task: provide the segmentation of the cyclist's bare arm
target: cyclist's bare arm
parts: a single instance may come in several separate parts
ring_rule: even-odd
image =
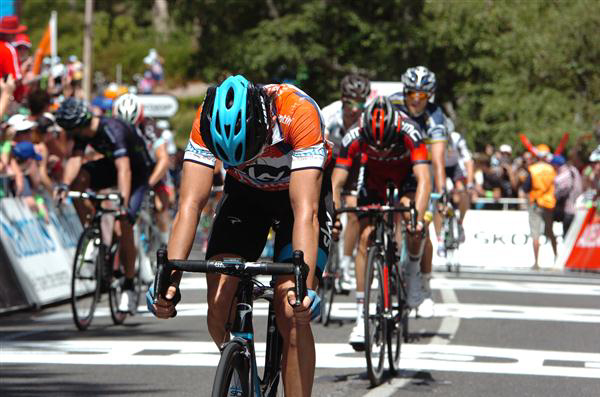
[[[191,250],[196,232],[199,217],[209,197],[212,186],[213,174],[213,169],[209,167],[190,161],[184,161],[182,179],[180,189],[180,204],[173,225],[169,240],[168,247],[169,259],[187,259]]]
[[[431,180],[429,172],[429,168],[428,164],[417,164],[413,166],[413,172],[417,180],[417,189],[415,197],[415,202],[416,208],[418,212],[418,220],[422,222],[428,204],[429,198],[431,191]]]
[[[130,160],[128,156],[123,156],[115,159],[115,165],[117,172],[117,185],[120,192],[123,198],[123,202],[126,207],[129,202],[131,191],[131,185],[132,175],[131,171]]]
[[[79,151],[75,151],[71,157],[69,157],[65,166],[65,170],[63,176],[63,183],[66,185],[70,185],[74,181],[78,174],[83,163],[83,152]]]
[[[432,159],[434,174],[435,184],[435,188],[437,192],[442,192],[445,187],[446,178],[445,169],[445,151],[446,143],[443,141],[437,141],[432,143],[431,144],[431,149]]]
[[[166,148],[167,146],[166,142],[158,147],[155,152],[156,156],[156,163],[148,182],[148,184],[152,187],[158,183],[166,174],[168,170],[169,166],[169,156]]]
[[[322,170],[312,169],[305,169],[292,172],[290,179],[289,190],[291,206],[294,214],[294,220],[292,242],[293,250],[300,250],[304,252],[304,259],[310,270],[307,280],[307,287],[311,289],[316,289],[315,274],[318,244],[319,226],[318,216],[320,191],[323,175]]]
[[[173,225],[168,244],[168,251],[169,259],[187,259],[192,247],[200,214],[208,199],[212,187],[213,169],[203,165],[189,161],[184,161],[183,168],[183,174],[180,189],[180,204]],[[166,293],[166,300],[160,295],[154,305],[155,315],[159,318],[167,319],[172,317],[175,311],[175,306],[172,300],[176,293],[176,286],[180,282],[182,273],[174,271],[172,275],[172,285]]]
[[[474,180],[474,162],[472,159],[468,159],[470,160],[466,161],[465,165],[467,172],[467,185],[469,186],[473,186]]]
[[[333,200],[336,208],[341,208],[342,205],[341,200],[341,192],[349,174],[349,171],[343,168],[339,167],[335,167],[333,171],[332,178]]]

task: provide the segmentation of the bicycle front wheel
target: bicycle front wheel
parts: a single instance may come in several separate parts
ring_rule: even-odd
[[[365,352],[367,364],[367,373],[372,386],[378,386],[381,382],[384,368],[387,324],[384,315],[384,286],[383,271],[384,257],[382,252],[378,246],[369,247],[365,281],[364,319],[365,335]]]
[[[405,325],[407,323],[409,310],[406,301],[402,284],[402,279],[400,273],[400,269],[398,265],[392,265],[390,268],[389,285],[390,297],[391,317],[388,321],[388,333],[387,337],[388,359],[391,371],[396,373],[399,368],[401,349],[401,344],[404,337]]]
[[[321,320],[324,326],[328,326],[331,320],[331,315],[334,299],[336,293],[337,283],[339,283],[339,257],[337,244],[332,243],[330,250],[330,254],[326,269],[322,278],[321,311]]]
[[[246,354],[246,348],[240,343],[234,340],[228,343],[222,351],[221,356],[216,372],[211,397],[228,397],[232,396],[241,397],[251,397],[252,395],[250,388],[250,380],[251,372],[250,359]]]
[[[83,331],[88,328],[92,321],[94,314],[96,304],[100,297],[101,275],[101,270],[103,262],[102,248],[103,244],[95,245],[95,230],[92,228],[86,228],[80,236],[74,258],[72,273],[71,288],[71,304],[74,323],[78,329]]]

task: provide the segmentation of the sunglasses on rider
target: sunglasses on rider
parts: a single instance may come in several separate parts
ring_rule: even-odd
[[[415,99],[424,100],[428,99],[429,95],[427,92],[419,91],[408,91],[407,93],[407,97],[410,99],[417,100]]]
[[[344,107],[349,108],[355,110],[353,109],[363,110],[365,107],[365,102],[351,99],[342,99],[342,103]]]

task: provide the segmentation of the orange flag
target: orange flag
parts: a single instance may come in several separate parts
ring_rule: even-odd
[[[51,25],[49,22],[47,29],[46,29],[37,49],[35,53],[33,71],[35,75],[39,74],[41,69],[42,61],[44,57],[51,54],[51,36],[52,38],[51,29]]]

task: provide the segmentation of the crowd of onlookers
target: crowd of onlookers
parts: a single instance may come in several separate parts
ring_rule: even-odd
[[[2,75],[0,84],[0,198],[9,195],[23,196],[29,206],[43,215],[42,201],[35,199],[35,191],[52,190],[53,184],[61,180],[64,161],[70,151],[72,143],[67,133],[56,124],[52,113],[64,98],[73,96],[82,97],[83,63],[74,55],[68,56],[66,64],[58,57],[44,57],[38,74],[34,72],[31,44],[25,28],[14,15],[0,20],[0,66]],[[485,198],[489,200],[472,200],[476,208],[508,208],[496,200],[502,198],[523,199],[511,201],[509,208],[526,208],[525,202],[530,201],[530,193],[525,189],[532,165],[539,160],[539,152],[515,150],[507,143],[496,148],[488,144],[484,151],[474,155],[476,170],[472,199]],[[597,162],[592,162],[576,145],[566,152],[548,159],[557,174],[553,181],[556,202],[553,217],[557,220],[564,221],[567,229],[573,214],[575,198],[588,189],[598,189],[600,170]],[[126,92],[136,91],[141,94],[149,94],[162,87],[164,80],[163,58],[154,49],[150,49],[148,54],[143,60],[145,71],[142,76],[134,76],[135,86],[124,88]],[[100,95],[111,88],[96,83],[95,89]],[[97,107],[93,110],[98,113],[110,112],[110,107]],[[600,126],[596,134],[600,143]]]
[[[74,96],[82,99],[83,63],[74,55],[70,55],[64,64],[59,57],[44,57],[38,70],[34,72],[31,45],[26,29],[15,15],[0,19],[0,199],[10,196],[21,197],[32,210],[47,220],[47,212],[42,197],[44,192],[51,193],[56,185],[62,182],[63,167],[73,145],[70,135],[56,124],[53,113],[64,99]],[[156,51],[152,49],[143,61],[147,69],[149,82],[139,79],[137,86],[141,92],[150,93],[164,82],[163,61]],[[169,137],[169,149],[172,159],[172,169],[174,174],[181,156],[174,144],[174,137],[167,120],[159,120],[156,124],[157,131]],[[97,114],[110,114],[111,107],[92,106],[92,111]],[[100,96],[106,91],[106,87],[96,84],[94,89]],[[86,152],[86,156],[92,157],[96,154]]]

